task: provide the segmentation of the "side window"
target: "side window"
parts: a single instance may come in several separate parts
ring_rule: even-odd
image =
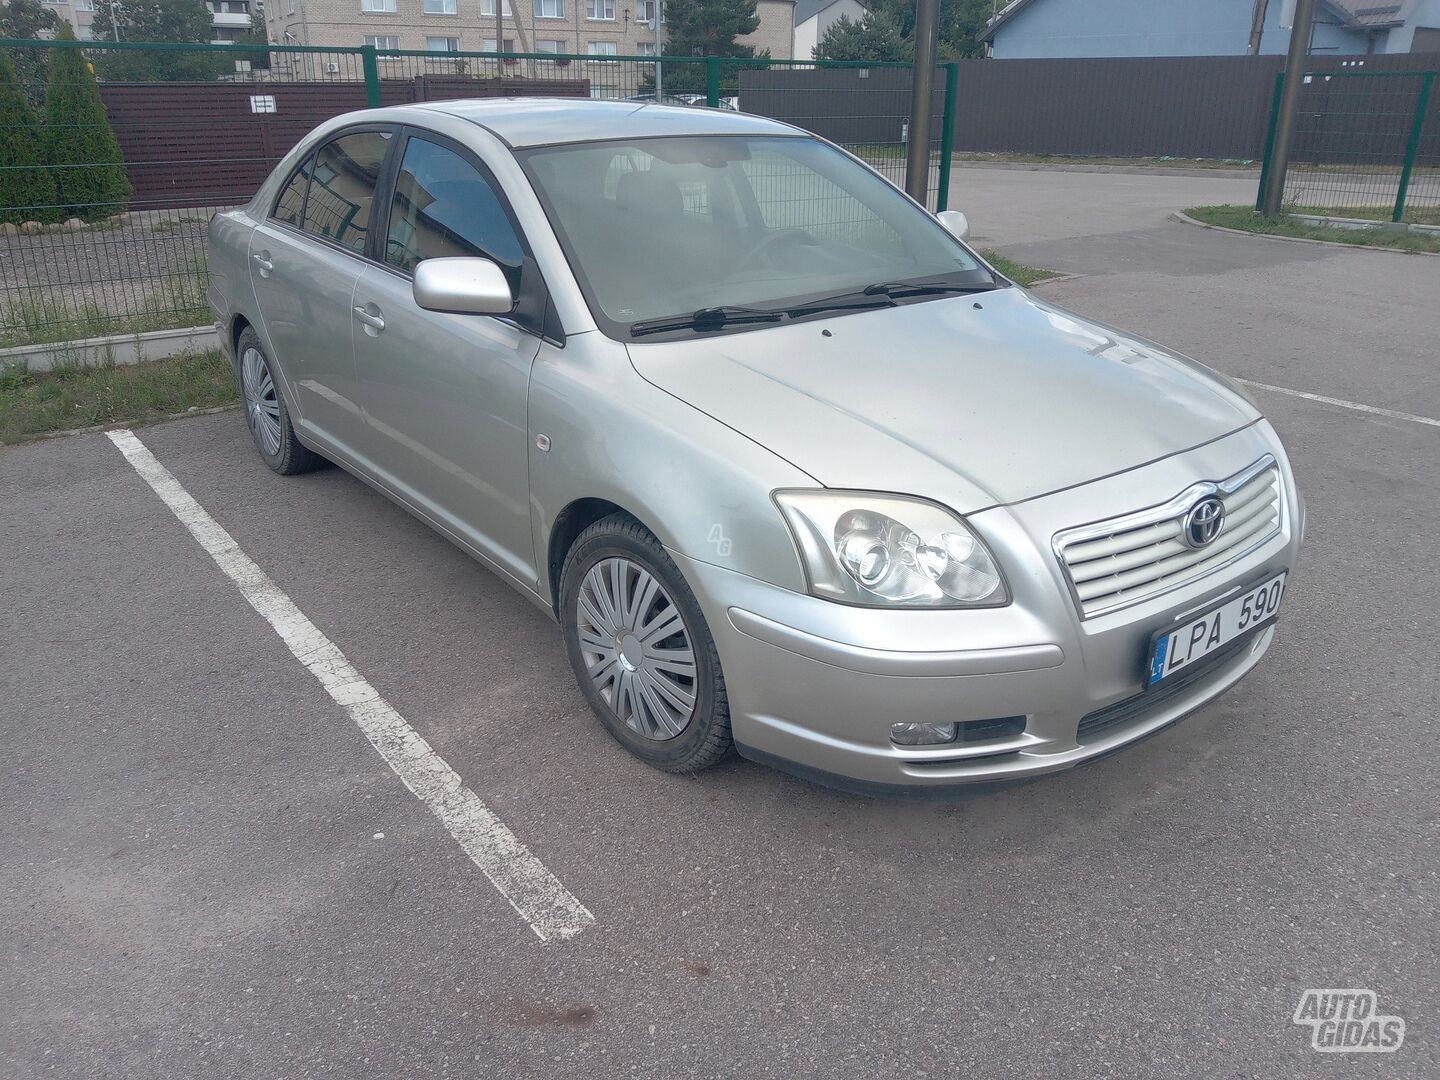
[[[412,137],[408,142],[396,181],[389,221],[385,258],[388,263],[409,273],[426,258],[477,256],[488,257],[505,267],[513,289],[518,286],[518,274],[523,258],[523,247],[497,195],[486,178],[461,156],[438,144]]]
[[[316,153],[301,227],[304,231],[329,238],[359,253],[365,250],[377,183],[392,134],[387,132],[359,132],[334,139]]]
[[[282,191],[275,204],[273,215],[275,219],[298,228],[301,224],[304,208],[307,184],[313,167],[314,159],[312,155],[295,172]]]

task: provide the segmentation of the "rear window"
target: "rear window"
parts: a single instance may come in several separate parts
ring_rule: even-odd
[[[314,159],[301,227],[303,231],[327,238],[362,254],[366,248],[377,185],[392,132],[357,132],[332,140],[319,150]]]

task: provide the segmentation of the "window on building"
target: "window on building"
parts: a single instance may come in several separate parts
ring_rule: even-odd
[[[364,39],[365,45],[373,47],[380,54],[392,53],[399,50],[400,46],[399,37],[395,35],[366,35]]]
[[[360,9],[362,13],[397,13],[397,0],[361,0]]]
[[[384,132],[360,132],[338,138],[323,146],[316,154],[301,227],[305,232],[328,238],[352,250],[364,252],[377,182],[392,135]]]
[[[652,22],[655,16],[655,8],[657,4],[657,0],[637,0],[636,7],[636,19],[640,22]]]
[[[498,51],[508,53],[516,52],[516,47],[514,39],[503,39],[501,46],[497,51],[496,43],[496,39],[492,38],[484,38],[482,44],[482,52],[494,52]]]
[[[566,44],[563,40],[555,39],[537,39],[535,43],[536,51],[540,53],[558,54],[567,52]]]
[[[588,54],[594,56],[612,56],[617,55],[617,47],[615,42],[611,41],[598,42],[594,41],[588,43],[587,48]]]
[[[414,137],[408,142],[397,179],[389,219],[385,258],[388,263],[408,273],[426,258],[479,256],[491,259],[504,266],[513,288],[517,287],[523,252],[521,242],[501,202],[488,180],[466,160],[448,148]]]
[[[656,43],[652,40],[641,40],[636,43],[636,54],[644,56],[652,56],[656,55]]]
[[[493,17],[495,14],[495,0],[481,0],[481,14]],[[513,14],[510,0],[504,0],[502,7],[503,16],[509,17]]]
[[[75,0],[74,6],[76,11],[94,11],[95,7],[94,0]]]
[[[536,18],[565,18],[565,7],[564,0],[533,0],[533,13]]]
[[[615,17],[615,7],[614,0],[587,0],[587,7],[586,14],[588,19],[613,21]]]
[[[457,0],[423,0],[423,12],[427,14],[452,15],[457,14]]]
[[[456,37],[446,37],[426,36],[426,51],[440,53],[454,53],[460,50],[460,39]]]

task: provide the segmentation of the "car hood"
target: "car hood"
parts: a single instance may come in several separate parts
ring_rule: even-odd
[[[1133,468],[1213,440],[1255,421],[1260,413],[1209,369],[1156,345],[1074,315],[1015,288],[788,324],[735,334],[627,347],[639,375],[776,453],[826,486],[897,492],[928,496],[963,512],[1023,500]]]

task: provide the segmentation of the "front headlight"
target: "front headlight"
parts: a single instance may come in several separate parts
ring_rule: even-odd
[[[934,503],[910,497],[863,492],[800,490],[781,490],[773,495],[797,542],[812,594],[827,599],[860,605],[930,608],[992,607],[1010,602],[1000,570],[982,540],[955,514]]]

